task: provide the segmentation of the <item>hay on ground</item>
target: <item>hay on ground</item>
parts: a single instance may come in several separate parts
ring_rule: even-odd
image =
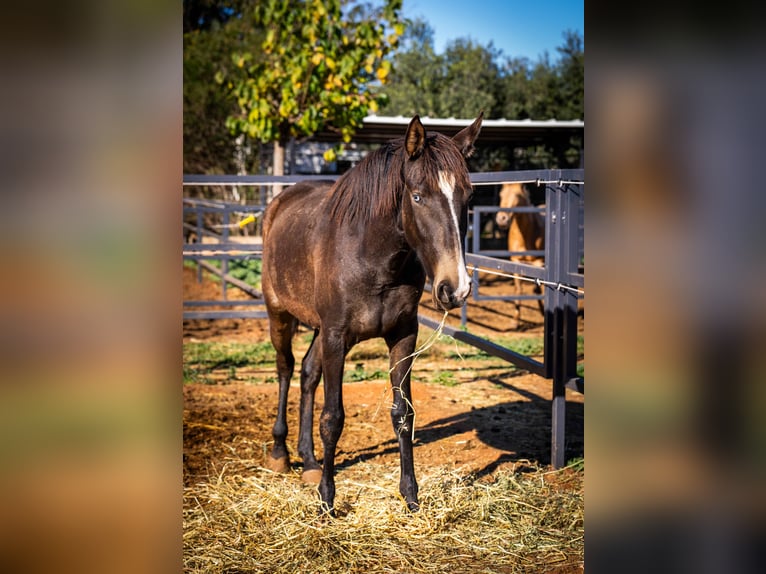
[[[297,473],[281,476],[256,467],[248,477],[221,471],[214,479],[184,489],[184,560],[186,572],[333,572],[403,572],[412,573],[581,572],[583,562],[583,522],[582,471],[550,471],[525,465],[526,472],[500,472],[488,477],[462,476],[455,471],[437,467],[419,470],[421,512],[410,515],[398,493],[398,470],[366,462],[337,472],[336,518],[318,517],[319,501],[316,488],[301,483]]]

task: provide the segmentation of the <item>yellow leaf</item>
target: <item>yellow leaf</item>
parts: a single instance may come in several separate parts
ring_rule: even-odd
[[[335,150],[331,148],[331,149],[326,150],[323,154],[324,159],[328,162],[332,162],[336,160],[336,155]]]
[[[379,107],[376,100],[371,100],[369,104],[369,110],[375,113],[379,110]]]
[[[381,82],[385,82],[386,79],[389,73],[388,69],[384,67],[380,67],[376,72],[376,75]]]

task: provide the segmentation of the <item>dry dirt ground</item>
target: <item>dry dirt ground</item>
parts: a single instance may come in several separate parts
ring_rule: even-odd
[[[551,382],[501,361],[484,357],[468,357],[445,360],[416,359],[413,374],[413,401],[416,412],[415,467],[432,464],[449,465],[460,471],[489,477],[500,468],[523,472],[526,467],[550,464]],[[277,401],[277,388],[272,370],[254,368],[246,382],[224,378],[209,384],[188,383],[184,385],[184,482],[188,485],[208,480],[225,468],[245,474],[261,465],[270,446]],[[344,384],[346,422],[338,447],[338,473],[363,461],[398,467],[398,450],[386,405],[390,403],[389,383],[381,379]],[[468,329],[475,334],[505,337],[543,335],[542,318],[534,301],[524,303],[521,329],[512,328],[513,304],[501,302],[470,303]],[[267,320],[184,321],[183,341],[268,342]],[[566,460],[583,456],[583,395],[567,390],[566,419]],[[194,269],[184,268],[184,300],[217,298],[221,286],[206,278],[199,284]],[[296,377],[289,397],[288,420],[290,431],[288,443],[294,453],[297,447],[297,407],[299,396]],[[366,355],[364,343],[347,359],[347,370],[361,361],[367,370],[387,368],[384,360]],[[513,287],[504,279],[480,286],[483,294],[507,292]],[[450,386],[432,382],[445,372],[450,372]],[[439,320],[440,315],[427,305],[424,298],[423,312]],[[321,384],[317,393],[317,410],[324,403]],[[449,324],[459,325],[459,313],[450,314]],[[317,456],[321,457],[321,442],[315,429]],[[240,297],[235,289],[228,290],[231,298]],[[421,340],[431,331],[421,327]],[[293,455],[293,464],[299,468],[300,459]],[[566,473],[556,474],[565,483]]]

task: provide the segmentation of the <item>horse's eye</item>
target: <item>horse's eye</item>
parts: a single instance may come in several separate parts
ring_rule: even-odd
[[[420,195],[416,193],[412,195],[412,198],[415,203],[420,203],[422,199]]]

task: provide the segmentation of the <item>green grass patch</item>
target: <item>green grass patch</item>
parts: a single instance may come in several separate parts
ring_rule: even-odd
[[[364,363],[359,362],[355,364],[354,369],[345,369],[343,380],[346,382],[356,382],[376,380],[386,380],[388,377],[388,373],[377,369],[375,370],[367,370]]]
[[[431,381],[444,386],[451,387],[457,386],[458,382],[453,372],[449,371],[437,371]]]
[[[275,365],[275,352],[270,342],[262,342],[253,344],[243,343],[203,342],[191,342],[183,344],[183,378],[185,383],[209,383],[214,382],[214,376],[236,379],[238,368],[256,365],[260,366],[269,365]]]

